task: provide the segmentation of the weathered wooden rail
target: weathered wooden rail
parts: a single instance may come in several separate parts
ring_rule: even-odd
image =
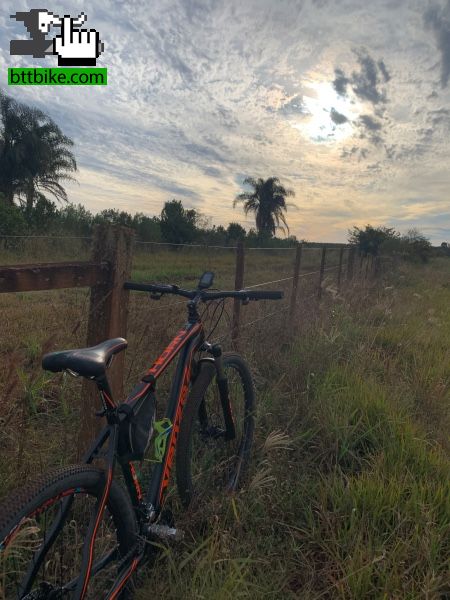
[[[130,278],[133,250],[134,232],[128,228],[97,225],[93,234],[91,253],[91,260],[87,262],[68,262],[0,267],[0,293],[40,291],[69,288],[90,287],[90,301],[86,345],[91,346],[111,337],[126,336],[128,315],[128,293],[123,287],[123,282]],[[98,425],[98,419],[93,418],[93,409],[97,404],[97,391],[89,382],[84,381],[81,402],[81,421],[78,447],[80,455],[94,435]],[[122,397],[123,391],[124,355],[119,353],[110,375],[111,386],[116,397]]]

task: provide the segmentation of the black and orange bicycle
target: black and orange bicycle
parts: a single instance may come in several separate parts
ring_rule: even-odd
[[[42,600],[47,599],[122,598],[130,594],[130,578],[154,551],[153,541],[163,538],[177,538],[181,534],[164,515],[163,502],[175,456],[177,488],[182,502],[187,507],[195,499],[208,497],[212,490],[232,491],[237,489],[250,455],[254,426],[255,395],[250,369],[237,353],[222,353],[221,345],[207,342],[199,308],[201,303],[215,302],[223,307],[226,298],[236,298],[247,304],[250,300],[281,299],[283,293],[276,291],[211,291],[214,273],[206,272],[201,276],[197,289],[189,291],[174,285],[155,285],[130,282],[125,284],[126,289],[149,292],[155,300],[167,293],[187,298],[188,321],[136,386],[124,403],[118,405],[113,399],[106,372],[114,356],[128,346],[124,338],[108,340],[94,347],[46,354],[43,359],[43,368],[53,372],[66,371],[96,381],[103,409],[97,414],[106,418],[106,425],[87,453],[82,464],[55,470],[10,495],[0,506],[0,599]],[[164,420],[155,421],[155,389],[158,378],[179,354]],[[154,457],[149,486],[145,494],[132,463],[150,452],[150,439],[154,439]],[[118,480],[117,462],[121,468],[123,486]],[[95,459],[103,459],[102,468],[92,465]]]

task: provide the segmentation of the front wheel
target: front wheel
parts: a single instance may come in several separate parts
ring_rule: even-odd
[[[81,558],[86,532],[104,490],[105,472],[88,464],[58,469],[41,477],[33,483],[10,495],[0,506],[0,600],[20,600],[68,599],[74,597],[81,567]],[[99,599],[104,598],[117,576],[124,559],[133,549],[136,540],[137,526],[131,505],[123,489],[113,480],[108,499],[99,525],[93,550],[91,578],[85,598]]]
[[[236,353],[224,353],[222,357],[224,374],[227,380],[228,394],[234,425],[234,437],[229,439],[227,424],[216,375],[216,367],[213,361],[204,361],[200,363],[200,370],[192,387],[182,419],[177,447],[176,465],[177,483],[180,498],[185,507],[189,506],[194,498],[198,501],[206,501],[218,492],[235,491],[238,487],[249,459],[254,429],[255,393],[251,374],[246,362]]]

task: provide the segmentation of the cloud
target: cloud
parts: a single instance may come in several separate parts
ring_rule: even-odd
[[[334,108],[332,108],[330,112],[330,116],[332,121],[337,125],[343,124],[347,122],[348,122],[348,118],[344,115],[340,113]]]
[[[363,99],[367,100],[373,104],[377,104],[382,102],[386,102],[386,94],[384,90],[380,89],[380,83],[390,80],[386,78],[387,71],[382,60],[376,63],[372,57],[364,50],[360,51],[355,51],[359,63],[361,68],[359,72],[353,72],[351,81],[355,95]],[[384,66],[380,69],[380,63]]]
[[[341,69],[337,68],[335,71],[335,78],[333,82],[333,86],[336,92],[341,96],[345,96],[347,92],[347,87],[351,80],[347,78],[344,73]]]
[[[444,125],[448,127],[450,126],[450,109],[445,108],[441,107],[441,108],[428,111],[429,120],[432,126],[435,127],[439,125]]]
[[[376,120],[372,117],[370,115],[364,114],[359,117],[360,120],[363,126],[367,129],[371,131],[380,131],[382,127],[382,126],[381,122]]]
[[[440,65],[441,69],[440,81],[442,89],[447,86],[450,76],[450,3],[448,0],[444,7],[436,5],[431,6],[424,12],[424,21],[426,28],[433,32],[438,49],[441,55]]]
[[[288,115],[306,114],[305,106],[304,105],[302,95],[296,94],[289,100],[283,104],[279,110],[280,113]]]
[[[391,77],[391,76],[387,69],[383,60],[379,60],[377,64],[378,64],[378,67],[382,75],[384,80],[386,83],[390,81]]]
[[[387,83],[391,78],[383,60],[376,62],[364,48],[360,50],[353,50],[360,67],[359,71],[353,71],[350,77],[347,77],[342,69],[338,68],[335,69],[335,78],[333,82],[334,88],[339,95],[345,96],[349,85],[352,89],[353,93],[359,98],[375,105],[386,102],[386,91],[381,87],[383,83]]]

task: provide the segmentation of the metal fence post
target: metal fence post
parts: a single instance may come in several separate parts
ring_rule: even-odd
[[[319,276],[318,289],[318,299],[320,302],[322,295],[322,287],[324,275],[325,266],[326,258],[326,246],[323,246],[322,250],[321,261]]]
[[[297,245],[295,259],[293,275],[293,279],[291,295],[290,304],[289,314],[291,319],[293,318],[295,311],[296,306],[298,289],[299,277],[301,267],[302,247],[301,243]]]
[[[348,260],[347,267],[347,280],[350,281],[353,279],[354,272],[355,252],[355,247],[351,246],[349,250]]]
[[[344,246],[341,246],[339,256],[339,262],[337,280],[337,289],[339,293],[341,286],[342,269],[343,263]]]
[[[245,253],[243,241],[238,241],[236,251],[235,281],[235,290],[239,290],[243,288],[244,284],[244,275]],[[240,299],[234,299],[232,326],[232,344],[236,347],[238,342],[239,334],[240,313],[241,303]]]

